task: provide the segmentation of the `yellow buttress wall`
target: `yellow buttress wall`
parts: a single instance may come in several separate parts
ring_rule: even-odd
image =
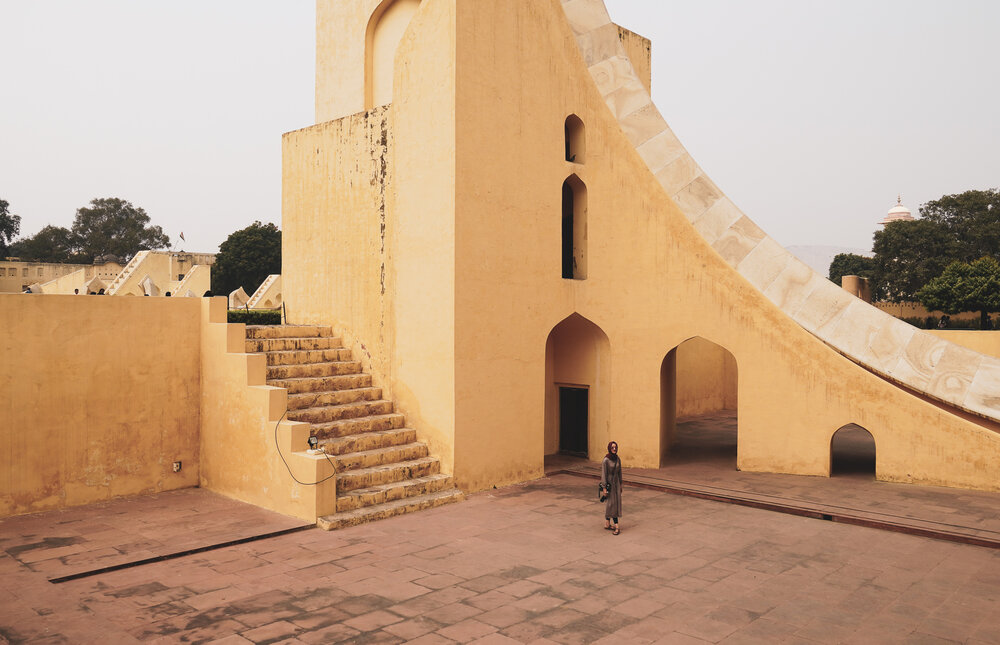
[[[0,359],[0,516],[85,504],[120,496],[197,486],[199,474],[200,379],[198,299],[132,298],[62,295],[0,295],[0,326],[4,331]],[[182,461],[180,473],[172,472],[173,461]]]

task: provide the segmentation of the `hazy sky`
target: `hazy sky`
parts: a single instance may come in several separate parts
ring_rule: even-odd
[[[653,96],[662,114],[707,173],[746,213],[783,245],[832,245],[869,249],[876,224],[900,194],[915,214],[920,204],[945,194],[1000,186],[1000,38],[1000,2],[989,0],[840,0],[833,2],[814,0],[607,0],[613,20],[653,40]],[[144,208],[173,240],[183,230],[186,250],[213,252],[228,234],[257,220],[280,223],[280,134],[313,123],[314,0],[0,0],[0,194],[22,218],[22,234],[31,235],[47,224],[70,226],[76,209],[96,197],[122,197]]]

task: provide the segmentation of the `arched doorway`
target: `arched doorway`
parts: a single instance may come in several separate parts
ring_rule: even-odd
[[[421,0],[384,0],[373,13],[369,21],[366,37],[365,84],[366,110],[390,103],[393,98],[393,81],[395,56],[398,45],[412,18],[420,7]]]
[[[851,423],[843,426],[836,431],[831,438],[830,447],[830,476],[847,476],[863,478],[876,478],[876,446],[874,438],[866,429],[859,425]]]
[[[724,347],[701,337],[692,337],[668,352],[662,362],[660,372],[661,396],[660,467],[697,462],[702,463],[709,462],[733,469],[737,467],[738,433],[737,429],[738,389],[738,368],[735,356]]]
[[[609,390],[610,368],[610,344],[607,336],[597,325],[578,314],[574,313],[555,326],[549,334],[546,343],[544,450],[546,455],[561,453],[595,459],[604,454],[604,444],[610,431]]]

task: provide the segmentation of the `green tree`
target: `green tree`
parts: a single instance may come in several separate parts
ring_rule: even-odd
[[[272,223],[263,224],[258,220],[249,226],[232,233],[221,245],[211,272],[212,292],[218,295],[227,295],[241,286],[247,294],[252,294],[269,275],[281,273],[281,231]]]
[[[987,190],[970,190],[959,194],[942,196],[921,206],[920,211],[923,219],[941,224],[946,228],[956,241],[958,246],[956,259],[969,262],[985,256],[1000,257],[1000,190],[995,189]]]
[[[99,198],[91,201],[89,207],[78,208],[71,232],[75,253],[83,262],[90,263],[96,257],[110,254],[124,261],[142,250],[149,250],[169,247],[170,243],[169,237],[164,234],[161,227],[150,225],[150,218],[143,209],[119,198]]]
[[[929,310],[939,310],[949,314],[955,314],[967,311],[980,311],[980,329],[989,329],[989,314],[1000,311],[1000,264],[992,257],[983,257],[970,263],[957,261],[948,265],[941,275],[931,280],[918,292],[917,296],[922,305]]]
[[[75,261],[72,234],[68,229],[49,225],[44,228],[33,236],[20,239],[12,244],[10,248],[11,255],[25,261],[42,262],[70,262]]]
[[[910,221],[897,221],[888,223],[883,230],[874,233],[874,276],[884,299],[895,302],[916,300],[916,294],[925,284],[942,273],[946,266],[959,258],[960,250],[958,242],[943,222],[926,219],[919,219]]]
[[[0,258],[6,257],[9,253],[9,249],[8,245],[20,231],[20,216],[9,213],[9,204],[6,200],[0,199]]]
[[[868,279],[873,300],[880,300],[882,295],[875,278],[875,259],[851,253],[840,253],[835,256],[829,267],[829,279],[840,287],[844,275],[856,275]]]

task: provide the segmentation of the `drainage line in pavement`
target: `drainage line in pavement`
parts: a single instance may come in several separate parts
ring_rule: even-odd
[[[854,525],[929,538],[995,549],[1000,549],[1000,541],[992,539],[939,530],[914,527],[882,520],[866,519],[838,513],[826,513],[801,507],[766,502],[734,496],[698,491],[665,485],[623,480],[623,484],[641,488],[685,496],[794,515],[804,517]],[[562,474],[594,479],[600,479],[600,475],[570,470],[559,470],[546,473],[546,476]]]
[[[49,579],[50,583],[57,584],[134,567],[175,559],[195,554],[286,535],[309,529],[315,528],[316,524],[310,524],[247,537],[229,541],[162,555],[135,561],[105,567]]]

